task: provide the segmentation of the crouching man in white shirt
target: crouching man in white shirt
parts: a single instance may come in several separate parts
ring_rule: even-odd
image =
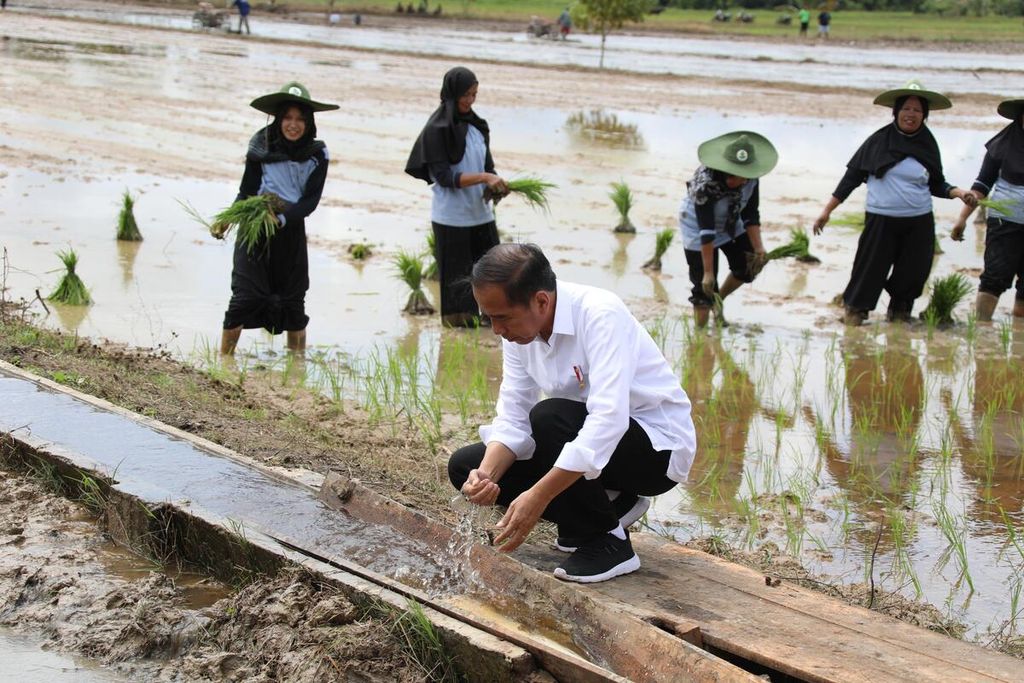
[[[558,524],[558,549],[572,553],[553,573],[560,579],[582,582],[599,582],[640,569],[626,529],[646,511],[650,497],[666,492],[685,479],[694,457],[696,442],[689,400],[656,343],[616,295],[603,289],[557,281],[547,259],[536,245],[507,243],[494,246],[473,266],[470,283],[482,313],[490,318],[493,331],[503,338],[503,377],[493,423],[479,428],[482,442],[459,449],[449,460],[449,477],[473,504],[508,506],[494,543],[506,552],[518,548],[541,517]]]

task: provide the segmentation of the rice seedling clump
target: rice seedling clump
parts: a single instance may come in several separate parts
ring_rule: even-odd
[[[642,268],[648,270],[661,271],[662,267],[662,258],[667,251],[675,235],[675,230],[670,227],[656,233],[655,252],[652,258],[643,264]]]
[[[806,231],[802,228],[792,228],[790,232],[791,239],[789,243],[776,248],[767,253],[768,260],[774,260],[782,258],[792,257],[801,262],[814,263],[820,263],[821,260],[809,253],[809,237]]]
[[[426,298],[425,293],[422,289],[422,282],[424,278],[424,265],[421,256],[403,250],[399,252],[394,259],[394,263],[398,271],[398,277],[407,284],[411,291],[403,311],[415,315],[425,315],[432,314],[436,311]]]
[[[959,303],[970,294],[972,288],[966,277],[960,273],[954,273],[947,276],[933,281],[929,303],[920,315],[921,319],[935,325],[952,325],[955,321],[951,313]]]
[[[510,193],[519,195],[524,198],[532,208],[538,208],[544,210],[545,212],[549,210],[548,190],[557,187],[554,183],[549,182],[536,177],[523,177],[507,181],[508,187]],[[485,191],[485,199],[488,198]]]
[[[630,189],[626,183],[621,181],[610,185],[612,189],[609,195],[619,215],[619,222],[614,231],[618,233],[635,233],[636,229],[629,217],[629,213],[634,204],[634,199]]]
[[[92,300],[86,287],[75,271],[78,261],[78,256],[72,248],[57,254],[65,266],[65,272],[56,288],[48,297],[51,301],[72,305],[89,305]]]
[[[143,238],[138,228],[133,209],[135,201],[127,190],[123,193],[122,207],[118,216],[117,234],[116,239],[123,241],[142,241]]]

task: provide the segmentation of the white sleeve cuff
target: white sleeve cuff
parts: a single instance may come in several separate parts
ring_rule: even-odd
[[[521,431],[498,425],[482,425],[479,429],[479,435],[481,440],[485,445],[491,442],[498,442],[503,444],[515,454],[517,460],[527,460],[532,458],[536,448],[536,444],[532,436]]]
[[[553,466],[567,471],[582,472],[584,477],[589,480],[594,479],[600,476],[602,470],[594,468],[594,452],[587,447],[572,442],[565,444]]]

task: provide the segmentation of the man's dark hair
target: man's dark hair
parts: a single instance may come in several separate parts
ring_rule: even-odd
[[[535,244],[503,243],[493,247],[474,264],[469,280],[473,288],[491,285],[501,286],[508,302],[513,305],[528,306],[531,298],[537,291],[556,291],[556,279],[549,262],[539,247]]]

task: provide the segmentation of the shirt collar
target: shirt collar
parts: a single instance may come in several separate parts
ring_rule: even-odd
[[[558,334],[567,335],[574,335],[575,333],[573,312],[575,307],[575,301],[569,288],[565,287],[561,281],[556,281],[556,300],[552,331],[552,335]]]

